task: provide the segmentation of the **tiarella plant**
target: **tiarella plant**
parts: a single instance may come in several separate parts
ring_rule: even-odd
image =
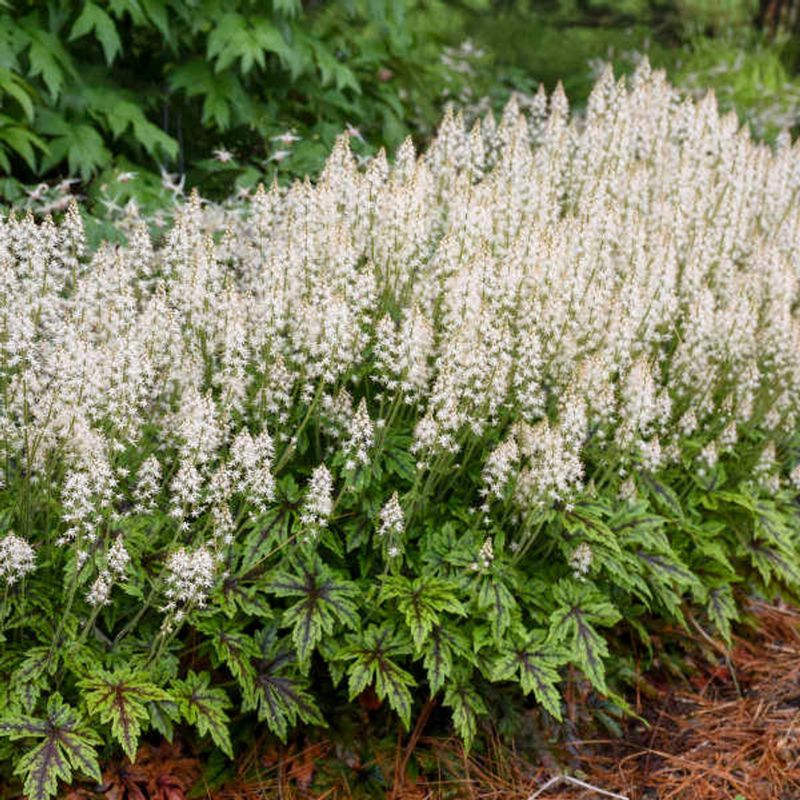
[[[111,741],[133,759],[142,734],[196,736],[231,756],[243,726],[261,724],[282,739],[299,725],[325,725],[331,710],[368,692],[407,727],[428,698],[438,694],[467,745],[476,736],[492,684],[525,696],[554,722],[562,718],[564,675],[580,673],[598,696],[618,698],[634,638],[646,643],[658,620],[694,625],[729,642],[739,599],[750,592],[799,592],[796,437],[800,396],[800,149],[783,137],[773,149],[754,143],[731,116],[719,117],[713,98],[686,102],[645,63],[627,85],[606,72],[593,93],[585,116],[571,120],[563,91],[539,97],[524,117],[514,105],[467,131],[458,117],[447,116],[429,150],[420,157],[405,143],[391,166],[382,154],[360,166],[340,139],[319,180],[258,191],[246,213],[210,214],[195,195],[161,242],[152,241],[143,223],[127,230],[127,242],[87,252],[79,210],[72,206],[61,223],[11,215],[0,225],[0,440],[4,462],[0,525],[1,632],[0,757],[32,800],[55,794],[59,780],[96,777]]]

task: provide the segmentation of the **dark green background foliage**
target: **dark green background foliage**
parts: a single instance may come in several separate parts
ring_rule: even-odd
[[[409,132],[424,143],[450,100],[474,113],[503,105],[512,90],[531,92],[541,80],[550,88],[561,78],[572,101],[582,102],[603,59],[627,70],[643,54],[668,69],[674,81],[692,91],[713,85],[725,105],[736,107],[760,134],[769,136],[798,119],[800,84],[795,78],[799,38],[794,35],[795,0],[759,5],[753,0],[626,0],[619,2],[569,0],[171,0],[18,0],[0,4],[0,167],[9,177],[0,181],[0,193],[11,202],[30,202],[22,187],[76,176],[99,214],[134,197],[148,209],[168,204],[174,194],[162,185],[160,170],[185,176],[183,187],[198,186],[204,195],[219,198],[263,180],[317,172],[336,134],[353,125],[355,151],[372,152],[379,146],[396,147]],[[289,132],[301,138],[287,143],[274,138]],[[467,39],[474,47],[458,48]]]
[[[794,0],[760,3],[756,0],[622,0],[614,3],[591,0],[497,0],[498,13],[492,15],[470,14],[466,30],[494,55],[495,68],[505,84],[519,86],[532,79],[551,86],[561,79],[572,102],[586,99],[597,71],[586,67],[610,60],[618,71],[628,71],[644,53],[654,66],[665,68],[674,84],[700,94],[714,88],[724,108],[734,108],[761,136],[771,137],[783,127],[797,128],[800,106],[798,14],[800,7]]]
[[[0,166],[23,180],[67,174],[87,179],[113,168],[164,166],[181,173],[188,170],[190,182],[201,180],[208,191],[230,189],[229,174],[215,175],[206,161],[216,147],[230,148],[237,160],[263,174],[279,146],[272,138],[290,129],[303,138],[293,149],[289,168],[298,174],[317,168],[334,138],[348,123],[361,128],[375,141],[396,146],[412,127],[424,133],[440,114],[433,102],[448,82],[447,71],[438,66],[439,30],[446,30],[446,21],[437,17],[442,5],[398,0],[361,0],[303,3],[297,0],[101,0],[8,3],[0,19],[0,90],[2,98]]]

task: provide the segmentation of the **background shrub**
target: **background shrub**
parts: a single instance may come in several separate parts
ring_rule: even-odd
[[[242,169],[257,169],[259,178],[286,152],[291,153],[286,167],[299,174],[317,169],[336,135],[348,125],[365,130],[376,141],[396,147],[412,127],[425,134],[440,112],[432,104],[453,74],[438,63],[440,3],[417,3],[404,0],[353,0],[349,2],[311,3],[289,0],[262,3],[185,0],[89,0],[16,4],[0,14],[0,89],[3,93],[4,118],[0,136],[0,166],[23,179],[57,174],[106,180],[112,168],[124,171],[159,164],[202,184],[209,192],[231,191],[230,169],[214,171],[209,161],[215,148],[234,153],[243,166],[234,175],[242,179]],[[273,138],[288,133],[301,137],[297,144]]]

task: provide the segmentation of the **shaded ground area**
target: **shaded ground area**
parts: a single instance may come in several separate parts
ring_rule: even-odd
[[[636,698],[637,710],[649,724],[631,720],[621,738],[574,741],[569,745],[572,783],[554,780],[559,773],[556,761],[547,755],[539,766],[497,743],[487,754],[465,754],[455,741],[422,736],[431,707],[424,711],[415,730],[392,746],[380,747],[366,759],[329,740],[278,748],[255,741],[251,751],[237,763],[238,777],[217,788],[208,787],[200,761],[182,754],[177,746],[144,747],[135,766],[116,765],[107,771],[104,795],[109,800],[184,800],[189,796],[226,800],[388,797],[397,800],[464,798],[471,800],[583,800],[587,798],[622,797],[632,800],[793,800],[800,797],[800,610],[756,602],[751,608],[754,627],[745,637],[738,637],[729,657],[699,630],[695,644],[705,649],[706,658],[694,666],[691,688],[649,676],[643,693]],[[98,796],[74,791],[69,800]]]

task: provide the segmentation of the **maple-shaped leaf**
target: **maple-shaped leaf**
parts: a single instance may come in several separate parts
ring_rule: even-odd
[[[150,725],[169,742],[172,742],[174,733],[174,723],[180,721],[180,714],[176,703],[172,700],[165,700],[161,701],[152,701],[148,703]]]
[[[426,671],[431,695],[435,694],[442,689],[453,668],[454,655],[462,662],[474,663],[475,657],[468,637],[459,627],[451,625],[446,626],[442,625],[433,628],[422,649],[423,659],[423,666]]]
[[[252,698],[244,698],[243,711],[256,710],[259,720],[266,722],[272,732],[285,742],[290,725],[294,726],[299,719],[309,724],[324,726],[324,722],[314,700],[307,692],[307,680],[298,672],[295,655],[290,643],[278,639],[274,628],[265,628],[259,638],[261,656],[256,662],[255,691]]]
[[[240,61],[242,73],[247,74],[256,64],[263,69],[266,63],[265,58],[266,54],[273,53],[284,59],[290,50],[289,46],[279,30],[265,17],[246,18],[230,11],[218,18],[207,40],[207,59],[215,63],[216,72],[223,71],[236,61]]]
[[[591,583],[572,580],[562,580],[554,588],[553,597],[560,606],[551,614],[548,641],[554,644],[564,643],[568,647],[571,660],[581,668],[594,687],[601,692],[606,693],[604,658],[609,655],[607,642],[598,632],[595,626],[611,626],[620,620],[620,614]]]
[[[695,554],[693,559],[698,563],[703,563],[705,569],[711,569],[715,572],[725,574],[731,578],[737,576],[737,570],[730,559],[733,554],[729,545],[725,542],[724,535],[728,527],[722,520],[710,519],[698,524],[686,523],[682,524],[682,530],[690,536]]]
[[[268,511],[253,523],[245,525],[246,533],[240,547],[240,562],[237,575],[244,575],[250,571],[260,569],[263,565],[264,561],[277,544],[284,541],[288,536],[292,517],[283,507],[279,506]]]
[[[423,665],[426,671],[431,694],[436,694],[443,686],[453,667],[453,655],[446,631],[441,627],[436,627],[432,631],[423,651]]]
[[[110,16],[100,7],[92,2],[85,2],[81,13],[74,23],[70,32],[69,41],[79,38],[92,31],[102,47],[108,65],[111,65],[115,57],[122,51],[122,44],[116,27]]]
[[[556,719],[561,720],[561,697],[556,685],[560,679],[558,668],[565,660],[563,649],[546,641],[546,631],[527,632],[519,628],[507,639],[497,659],[492,666],[492,681],[517,680],[525,694],[533,693],[539,703]]]
[[[656,506],[664,516],[670,519],[681,521],[685,520],[685,512],[677,495],[673,489],[668,485],[657,480],[650,474],[646,472],[642,472],[639,476],[641,485],[644,487]]]
[[[379,604],[389,599],[404,617],[416,649],[419,650],[435,626],[439,625],[441,612],[447,612],[463,616],[467,613],[456,595],[457,583],[428,575],[412,579],[400,576],[385,577],[378,600]]]
[[[79,682],[79,686],[85,690],[83,697],[90,715],[99,717],[103,722],[110,723],[112,734],[120,744],[131,762],[135,762],[139,738],[143,724],[149,724],[150,718],[148,703],[171,700],[165,691],[149,681],[143,674],[126,667],[121,667],[111,671],[99,670]]]
[[[796,590],[800,587],[800,566],[798,566],[796,554],[791,546],[781,540],[774,546],[759,540],[755,539],[746,545],[752,564],[759,573],[765,585],[769,586],[772,579],[776,578],[787,586]]]
[[[474,687],[470,674],[464,673],[446,689],[443,704],[451,709],[454,726],[464,742],[465,749],[469,750],[477,731],[477,720],[479,716],[487,713],[486,705]]]
[[[104,87],[84,87],[81,92],[81,100],[93,118],[104,117],[109,130],[116,139],[130,129],[133,133],[137,142],[152,156],[165,155],[170,158],[174,158],[178,150],[178,143],[158,127],[149,121],[139,104],[130,99],[125,92]]]
[[[572,510],[560,512],[559,517],[565,529],[573,538],[577,536],[593,545],[598,544],[617,554],[621,553],[619,545],[612,529],[601,517],[602,509],[595,504],[585,503],[576,503]]]
[[[388,701],[390,706],[398,715],[407,729],[410,723],[412,698],[409,688],[416,685],[414,678],[397,664],[394,658],[411,654],[411,644],[406,635],[397,631],[391,623],[386,622],[381,625],[371,625],[361,632],[350,637],[347,645],[342,648],[340,657],[352,662],[348,668],[349,682],[349,695],[351,700],[372,685],[379,699]]]
[[[224,690],[210,685],[211,677],[207,672],[196,673],[190,669],[185,679],[173,681],[171,685],[172,694],[182,717],[190,724],[196,727],[201,736],[209,734],[214,743],[228,756],[232,757],[233,753],[228,728],[229,720],[226,709],[232,704]]]
[[[235,629],[228,620],[216,616],[212,618],[200,620],[197,624],[198,629],[206,634],[213,647],[216,658],[212,665],[225,664],[237,683],[246,702],[251,703],[256,689],[255,685],[256,671],[254,665],[260,654],[259,646],[252,636]]]
[[[256,617],[264,619],[270,619],[274,616],[266,598],[256,585],[247,585],[235,576],[228,576],[222,581],[221,590],[216,597],[216,603],[229,619],[233,619],[239,612],[248,617]]]
[[[361,88],[353,72],[335,56],[321,40],[313,39],[310,40],[323,86],[335,81],[337,90],[341,90],[347,87],[360,94]]]
[[[665,553],[649,552],[641,548],[636,552],[636,556],[644,566],[652,592],[659,599],[666,609],[674,615],[677,619],[682,620],[683,616],[680,606],[681,598],[685,589],[693,589],[699,597],[704,595],[704,588],[693,573],[689,570],[671,550]]]
[[[690,590],[697,599],[705,598],[705,588],[695,575],[683,562],[671,546],[665,530],[658,522],[659,518],[644,514],[638,521],[631,512],[628,524],[618,524],[615,529],[625,550],[625,556],[633,562],[627,564],[627,574],[636,576],[636,593],[649,609],[654,598],[676,619],[683,621],[681,606],[683,595]],[[625,585],[623,580],[616,580],[617,585]]]
[[[37,115],[37,126],[41,132],[49,136],[47,151],[40,165],[40,170],[47,170],[66,159],[70,174],[80,174],[85,181],[96,170],[106,165],[111,159],[111,153],[105,145],[102,137],[92,125],[69,121],[63,115],[43,107]]]
[[[42,718],[21,715],[4,717],[0,722],[0,735],[12,740],[41,739],[39,743],[25,753],[16,761],[15,774],[24,775],[24,792],[27,800],[46,800],[57,792],[59,780],[71,782],[74,770],[99,782],[102,778],[95,748],[101,741],[94,731],[86,727],[76,711],[64,703],[58,693],[50,695],[46,715]]]
[[[51,662],[51,648],[46,646],[28,648],[25,657],[10,676],[8,683],[10,693],[9,698],[12,704],[23,710],[34,708],[41,693],[47,686],[47,672]]]
[[[714,624],[718,632],[730,647],[732,641],[731,622],[739,619],[738,612],[731,588],[728,584],[709,589],[706,608],[709,618]]]
[[[15,21],[19,31],[24,31],[29,43],[28,57],[30,66],[28,73],[30,77],[40,76],[47,88],[53,101],[57,100],[66,76],[75,77],[76,73],[72,60],[60,38],[55,34],[36,24],[34,15],[30,15]]]
[[[359,621],[358,609],[353,600],[357,593],[356,586],[333,573],[317,557],[296,564],[296,574],[280,571],[272,574],[265,587],[269,592],[280,597],[298,597],[298,601],[284,611],[281,625],[294,628],[292,634],[299,662],[303,669],[308,669],[312,652],[324,634],[332,635],[337,622],[354,629]]]
[[[501,640],[505,632],[512,622],[512,616],[517,610],[517,603],[505,580],[499,575],[494,574],[481,576],[479,585],[477,599],[478,608],[483,611],[491,622],[493,632],[497,640]]]

